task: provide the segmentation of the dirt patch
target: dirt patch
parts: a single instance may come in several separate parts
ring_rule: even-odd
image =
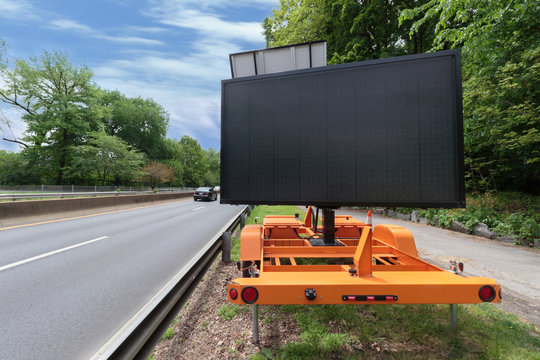
[[[290,315],[280,313],[275,306],[259,306],[259,332],[260,346],[254,345],[252,341],[252,317],[251,308],[247,306],[230,305],[227,299],[227,285],[229,281],[242,275],[234,264],[225,265],[218,258],[192,295],[189,301],[174,321],[172,327],[175,335],[171,338],[162,340],[154,350],[154,359],[181,359],[198,360],[221,359],[245,359],[260,351],[260,347],[266,347],[277,348],[287,342],[298,341],[300,332],[295,322]],[[230,310],[227,314],[217,315],[222,308]]]

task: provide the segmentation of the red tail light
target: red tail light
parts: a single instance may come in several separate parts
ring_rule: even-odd
[[[198,193],[194,192],[193,191],[193,195],[196,195]]]
[[[238,293],[236,289],[231,289],[229,292],[229,294],[231,298],[231,299],[236,300],[238,296]]]
[[[493,301],[496,295],[495,289],[491,286],[490,285],[486,285],[482,287],[481,287],[479,291],[479,296],[482,301],[487,302]]]
[[[256,288],[250,286],[245,288],[244,288],[241,293],[241,297],[242,299],[245,303],[250,304],[254,303],[258,298],[258,292]]]

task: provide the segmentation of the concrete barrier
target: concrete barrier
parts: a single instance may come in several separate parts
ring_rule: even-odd
[[[190,191],[185,193],[164,193],[136,195],[125,195],[85,198],[56,199],[54,200],[35,200],[12,202],[4,202],[0,203],[0,220],[5,219],[46,214],[82,210],[94,208],[110,207],[133,204],[153,202],[183,198],[193,196]]]

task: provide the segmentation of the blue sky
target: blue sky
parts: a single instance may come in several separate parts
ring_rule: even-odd
[[[85,64],[94,70],[94,80],[100,87],[112,90],[116,89],[131,97],[152,98],[165,107],[170,114],[168,137],[178,139],[185,135],[196,137],[204,148],[212,147],[218,150],[220,138],[220,80],[230,78],[229,53],[264,48],[264,41],[261,25],[263,18],[271,14],[272,8],[277,6],[278,0],[216,0],[212,1],[180,0],[95,0],[91,1],[75,0],[34,1],[30,0],[0,0],[0,38],[7,42],[9,60],[41,55],[42,50],[60,50],[66,52],[74,64]],[[24,131],[24,125],[15,111],[0,104],[3,112],[12,122],[15,135],[20,136]],[[0,149],[17,151],[18,146],[0,140]]]

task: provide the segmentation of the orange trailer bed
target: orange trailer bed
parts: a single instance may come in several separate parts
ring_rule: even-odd
[[[493,279],[478,277],[467,277],[437,267],[419,259],[412,234],[407,229],[393,225],[378,225],[373,229],[370,225],[349,216],[335,216],[335,240],[338,246],[313,246],[311,240],[320,238],[320,228],[312,225],[312,210],[308,207],[308,213],[303,221],[292,216],[267,216],[261,225],[247,225],[241,233],[241,259],[246,275],[248,269],[252,276],[234,279],[228,284],[228,298],[231,303],[242,304],[423,304],[430,303],[447,304],[493,302],[501,302],[500,285]]]

